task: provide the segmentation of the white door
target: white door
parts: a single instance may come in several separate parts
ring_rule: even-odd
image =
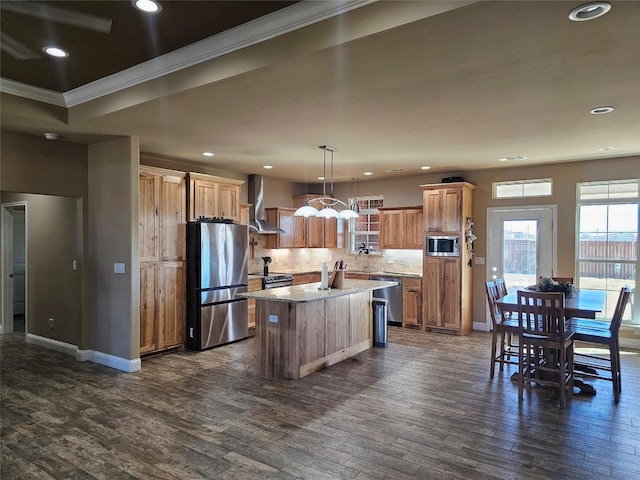
[[[545,206],[488,208],[487,215],[488,226],[487,231],[487,279],[504,278],[506,284],[510,291],[514,289],[536,284],[540,276],[552,276],[556,270],[556,232],[554,227],[556,218],[556,206],[552,205]],[[490,325],[490,318],[487,318],[487,325]]]

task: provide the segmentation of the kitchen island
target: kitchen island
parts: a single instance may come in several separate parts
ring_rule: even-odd
[[[361,280],[345,280],[341,289],[319,290],[320,282],[243,293],[239,295],[256,300],[256,334],[258,345],[258,358],[261,374],[271,378],[298,379],[316,371],[339,362],[371,347],[373,342],[372,308],[371,303],[374,290],[394,286],[397,282]]]

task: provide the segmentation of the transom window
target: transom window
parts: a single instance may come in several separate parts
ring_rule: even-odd
[[[634,290],[638,280],[638,248],[640,215],[639,198],[639,190],[640,180],[626,180],[611,182],[594,182],[577,184],[577,221],[578,225],[577,246],[578,284],[580,288],[601,289],[607,292],[606,310],[602,315],[602,319],[609,319],[613,313],[621,286],[627,285]],[[623,320],[626,323],[640,324],[638,305],[627,306]]]
[[[529,180],[522,180],[503,182],[493,182],[493,199],[510,198],[522,198],[529,197],[550,196],[552,193],[552,179],[533,179]]]

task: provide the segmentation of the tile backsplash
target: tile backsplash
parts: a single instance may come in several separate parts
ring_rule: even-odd
[[[269,266],[270,272],[320,271],[323,263],[327,263],[331,270],[337,260],[343,260],[347,265],[347,269],[353,271],[369,271],[374,272],[387,271],[403,273],[422,273],[422,250],[383,250],[383,255],[375,254],[367,255],[363,254],[357,255],[347,253],[345,249],[305,248],[279,249],[269,249],[265,248],[266,236],[257,234],[250,236],[253,246],[253,257],[250,254],[249,273],[263,273],[263,263],[262,256],[268,256],[272,258],[272,262]]]

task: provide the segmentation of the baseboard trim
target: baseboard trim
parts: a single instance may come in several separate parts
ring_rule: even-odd
[[[619,337],[620,347],[625,348],[637,350],[640,350],[640,340],[636,339],[629,338],[623,337]]]
[[[81,350],[75,345],[53,339],[32,334],[26,334],[25,337],[26,342],[32,344],[72,356],[79,362],[89,361],[122,371],[129,373],[141,370],[141,362],[140,358],[130,360],[101,352],[90,350]]]
[[[474,322],[473,325],[473,330],[478,331],[490,331],[490,329],[486,322]]]

